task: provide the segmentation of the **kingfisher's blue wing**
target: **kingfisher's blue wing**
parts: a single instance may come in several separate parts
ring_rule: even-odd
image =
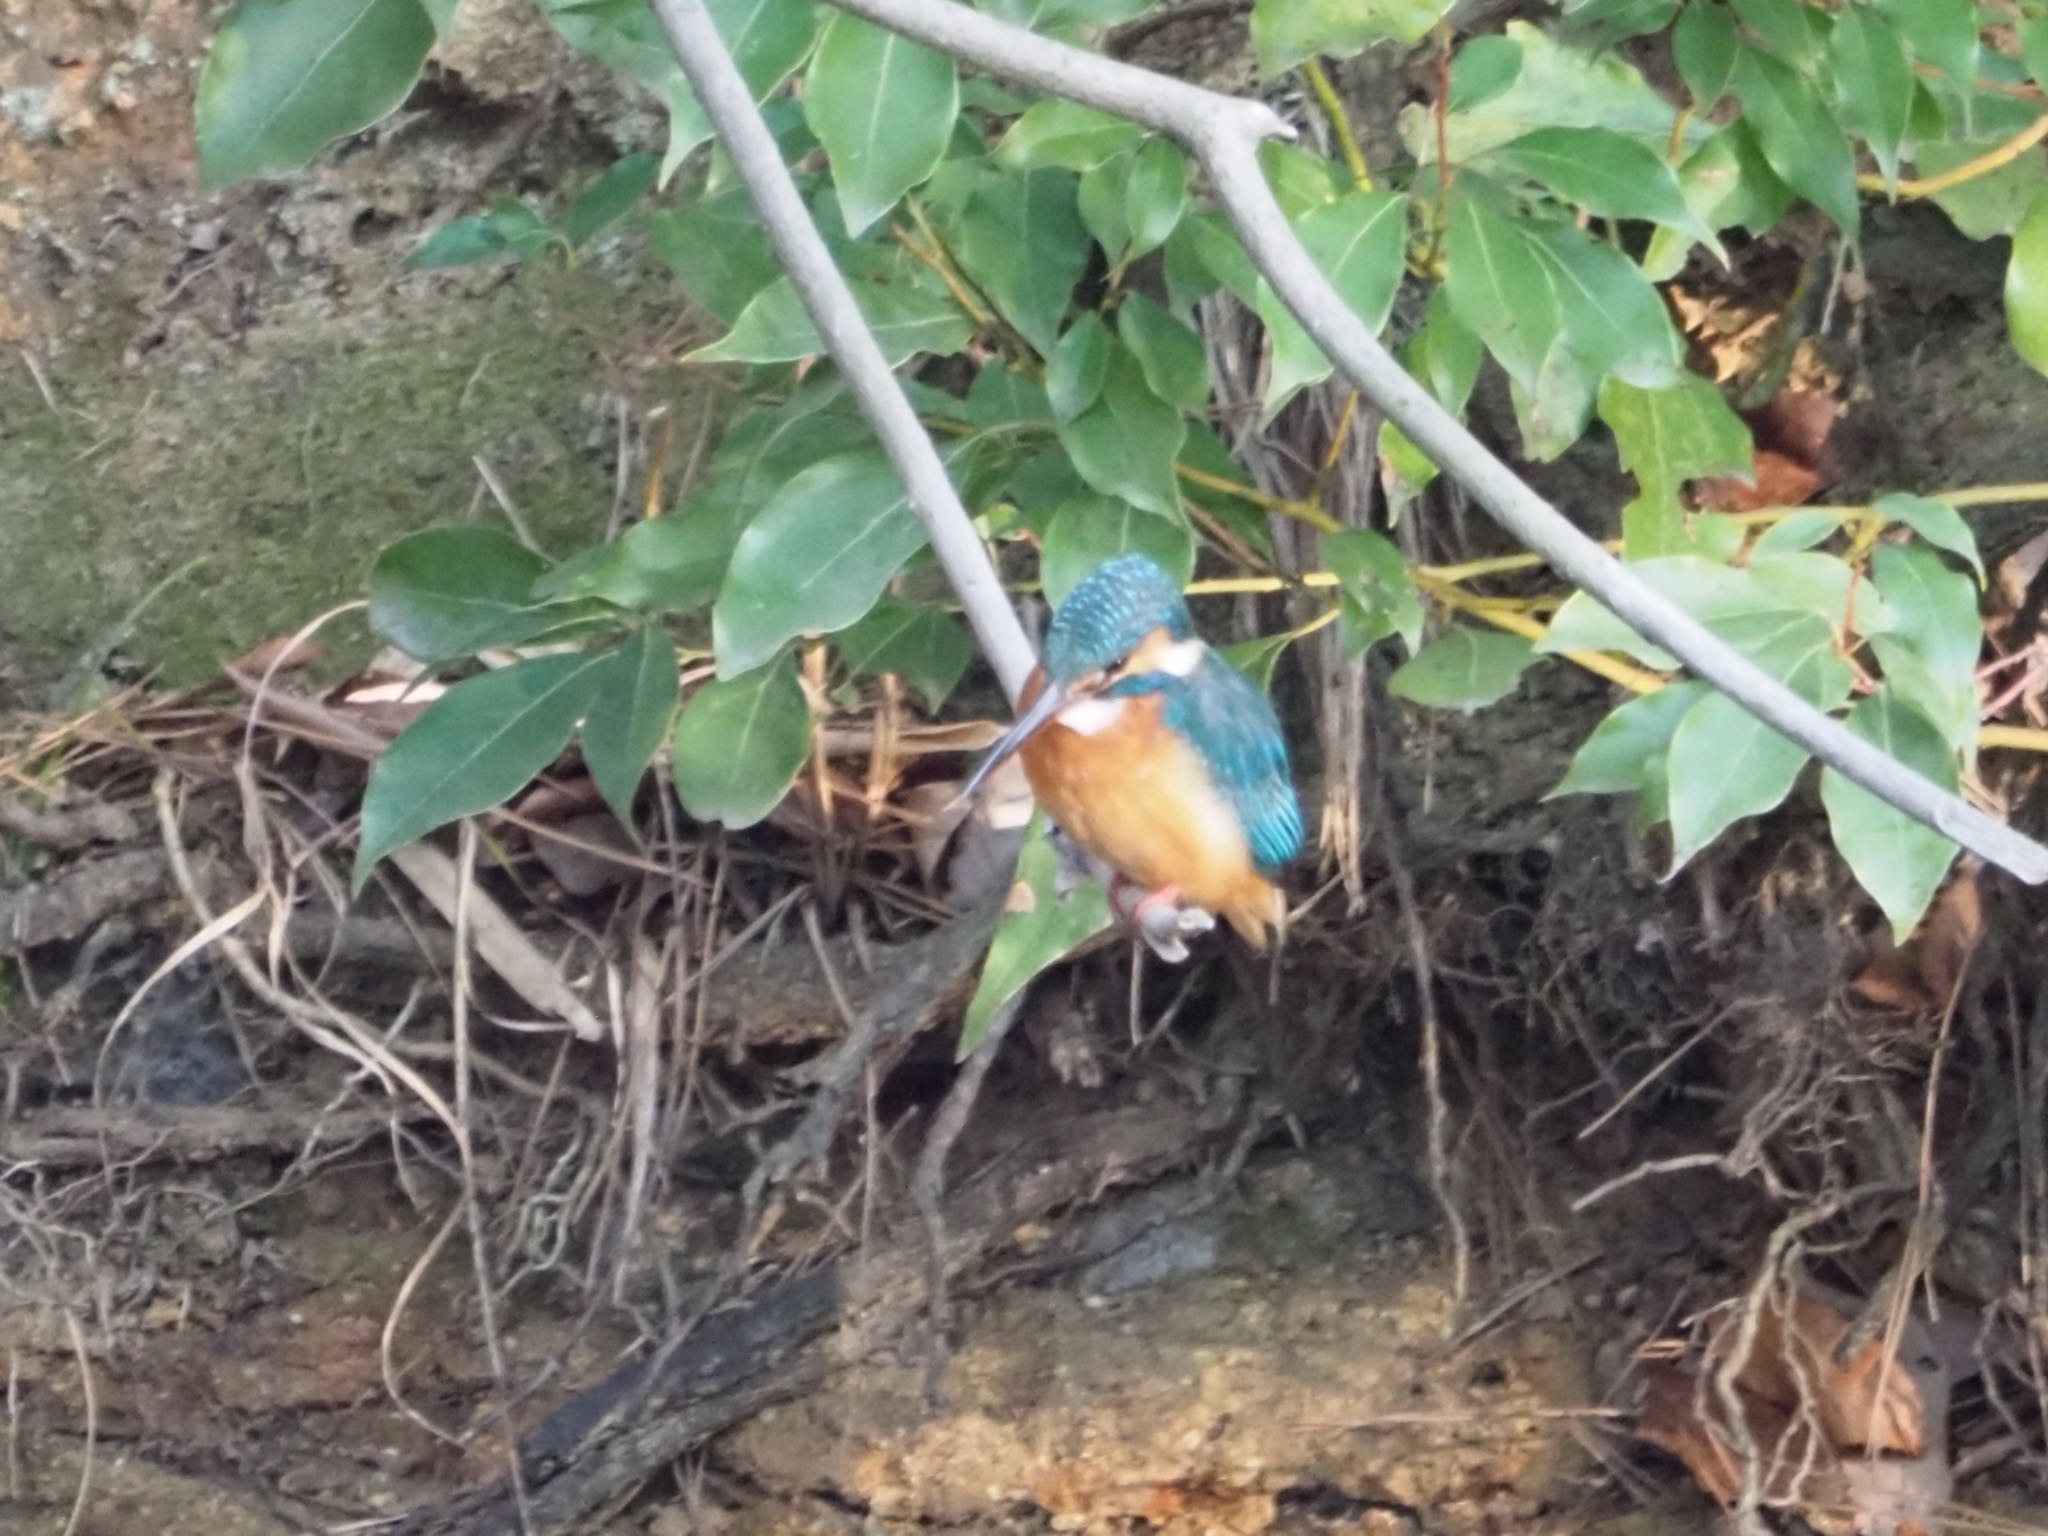
[[[1264,694],[1238,670],[1212,652],[1187,679],[1174,679],[1166,692],[1165,723],[1199,751],[1217,787],[1231,803],[1243,825],[1256,862],[1267,875],[1296,856],[1304,839],[1304,826],[1284,736],[1272,706]]]

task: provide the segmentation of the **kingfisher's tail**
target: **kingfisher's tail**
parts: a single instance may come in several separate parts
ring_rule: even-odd
[[[1254,951],[1263,952],[1267,946],[1267,930],[1271,928],[1284,937],[1288,905],[1285,892],[1262,877],[1254,876],[1237,899],[1226,906],[1221,914]]]

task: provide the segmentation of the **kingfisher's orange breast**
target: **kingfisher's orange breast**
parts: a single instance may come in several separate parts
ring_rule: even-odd
[[[1074,729],[1056,718],[1027,741],[1020,754],[1035,796],[1055,823],[1080,845],[1147,890],[1176,886],[1183,900],[1226,918],[1255,945],[1262,943],[1265,925],[1278,922],[1285,905],[1280,893],[1257,871],[1243,826],[1232,806],[1215,786],[1197,751],[1163,723],[1163,700],[1156,694],[1124,699],[1114,719],[1092,734]],[[1043,686],[1035,672],[1019,704],[1027,709]]]

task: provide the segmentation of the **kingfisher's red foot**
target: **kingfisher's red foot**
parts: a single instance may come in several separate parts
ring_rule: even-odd
[[[1179,888],[1171,883],[1148,892],[1120,875],[1111,882],[1110,897],[1113,910],[1161,960],[1175,965],[1189,958],[1185,940],[1211,931],[1216,919],[1203,909],[1182,906]]]

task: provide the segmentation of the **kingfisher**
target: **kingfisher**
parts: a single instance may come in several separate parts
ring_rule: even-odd
[[[1300,851],[1304,830],[1285,739],[1271,703],[1250,679],[1197,636],[1181,589],[1156,562],[1128,553],[1105,562],[1071,590],[1050,621],[1041,655],[1019,698],[1020,715],[972,776],[961,796],[966,799],[1006,759],[1018,753],[1034,795],[1058,830],[1112,872],[1111,899],[1158,953],[1170,960],[1186,957],[1181,936],[1203,932],[1219,914],[1257,951],[1284,921],[1287,900],[1273,878]]]

